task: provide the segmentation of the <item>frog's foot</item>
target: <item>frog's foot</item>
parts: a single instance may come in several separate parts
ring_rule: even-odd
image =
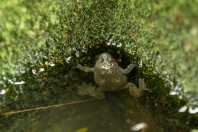
[[[129,89],[130,94],[136,97],[140,97],[143,93],[143,91],[147,90],[148,92],[148,89],[147,89],[143,78],[142,80],[140,77],[139,82],[139,88],[137,88],[135,84],[128,82],[130,83],[126,83],[128,84],[124,87],[128,87]]]
[[[152,92],[146,87],[144,79],[140,78],[139,79],[139,89],[142,91],[149,91]]]
[[[128,82],[125,87],[125,88],[129,88],[129,92],[132,96],[136,97],[140,97],[142,95],[142,91],[136,87],[136,85],[134,83]]]
[[[94,97],[100,100],[104,99],[105,97],[104,93],[100,91],[96,91],[96,90],[95,86],[91,86],[93,85],[83,83],[82,85],[78,86],[78,94],[81,95],[89,95]]]

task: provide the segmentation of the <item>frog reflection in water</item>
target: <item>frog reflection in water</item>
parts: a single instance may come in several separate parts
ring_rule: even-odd
[[[135,66],[133,64],[127,65],[129,66],[125,69],[120,68],[111,55],[107,53],[102,53],[96,62],[95,67],[91,68],[82,66],[83,65],[78,64],[77,67],[78,68],[83,71],[88,72],[94,72],[94,79],[96,83],[99,87],[97,88],[94,86],[88,85],[84,83],[80,86],[78,88],[78,94],[81,95],[88,95],[96,97],[98,99],[104,99],[105,97],[104,93],[102,92],[109,91],[115,91],[128,88],[130,94],[136,97],[139,97],[142,93],[142,91],[146,89],[145,84],[143,79],[139,79],[139,89],[136,87],[134,83],[128,82],[127,83],[127,78],[126,74],[130,73]]]

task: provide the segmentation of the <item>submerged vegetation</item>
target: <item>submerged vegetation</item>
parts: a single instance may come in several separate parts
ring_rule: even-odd
[[[198,117],[185,111],[187,108],[192,113],[196,113],[198,103],[197,91],[198,55],[197,57],[198,43],[197,39],[198,33],[198,24],[197,1],[177,0],[174,1],[168,0],[157,1],[153,0],[140,1],[136,0],[132,1],[128,0],[75,0],[55,0],[28,2],[21,0],[2,0],[0,3],[0,15],[1,19],[0,26],[0,109],[1,113],[5,112],[31,108],[59,103],[59,98],[66,100],[74,99],[78,98],[74,84],[84,82],[90,83],[89,79],[85,80],[78,78],[86,76],[72,69],[79,63],[89,66],[93,66],[98,55],[104,52],[110,53],[118,62],[122,67],[126,67],[130,62],[134,63],[136,67],[129,76],[130,81],[137,83],[139,77],[145,78],[146,86],[152,91],[146,93],[139,101],[144,105],[149,105],[148,109],[152,110],[152,106],[159,106],[154,113],[165,113],[170,126],[175,126],[181,129],[189,130],[193,128],[198,130]],[[0,124],[3,129],[7,130],[11,126],[15,119],[28,116],[24,114],[5,117],[1,115],[0,120],[4,122]],[[26,123],[18,119],[18,123]],[[33,118],[31,114],[27,117]],[[179,110],[185,113],[178,113]]]

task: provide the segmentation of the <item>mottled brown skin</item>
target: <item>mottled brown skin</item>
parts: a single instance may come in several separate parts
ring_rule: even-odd
[[[95,67],[94,77],[95,81],[99,86],[100,87],[96,90],[103,91],[114,91],[122,89],[127,83],[127,76],[124,74],[123,69],[122,70],[114,60],[111,55],[107,54],[109,53],[104,53],[102,54],[101,54],[96,62]],[[130,70],[132,70],[133,66],[132,65]]]
[[[95,67],[91,68],[87,67],[84,67],[79,64],[78,64],[77,68],[78,68],[86,72],[94,72],[94,77],[95,81],[99,87],[96,89],[95,87],[84,84],[83,83],[83,88],[81,87],[79,87],[78,92],[80,95],[90,95],[95,97],[99,99],[101,99],[105,98],[103,91],[115,91],[128,88],[131,95],[136,96],[136,97],[141,95],[141,91],[143,91],[138,89],[137,88],[134,83],[128,82],[127,83],[127,78],[126,74],[127,74],[135,67],[133,64],[127,65],[129,66],[125,69],[120,68],[111,55],[107,53],[102,53],[96,62]],[[139,80],[140,84],[140,87],[142,90],[145,86],[143,79],[141,79]]]

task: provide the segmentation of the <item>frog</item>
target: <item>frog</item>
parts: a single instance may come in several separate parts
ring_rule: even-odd
[[[132,71],[135,66],[134,64],[129,64],[126,69],[121,68],[112,56],[108,53],[104,52],[105,53],[100,54],[96,62],[94,67],[87,67],[80,65],[82,64],[77,64],[77,68],[85,72],[93,72],[94,74],[94,78],[95,82],[98,86],[98,87],[83,83],[81,86],[78,86],[78,94],[81,95],[89,95],[101,100],[105,98],[105,94],[103,94],[107,91],[118,91],[124,89],[129,89],[129,93],[133,96],[136,97],[140,97],[145,89],[147,89],[145,85],[144,79],[140,78],[139,79],[139,88],[137,88],[135,84],[131,82],[128,82],[127,75],[128,74]]]

